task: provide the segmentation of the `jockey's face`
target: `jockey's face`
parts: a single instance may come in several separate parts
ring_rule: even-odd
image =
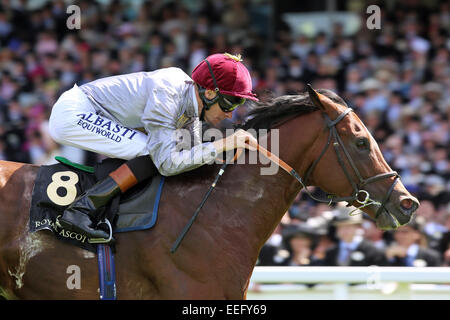
[[[211,125],[215,127],[219,126],[220,122],[227,118],[231,118],[232,116],[232,112],[224,112],[220,107],[218,102],[216,102],[216,103],[212,105],[210,109],[205,112],[205,120]],[[212,99],[218,94],[212,90],[206,90],[205,94],[206,98],[211,99]],[[202,107],[203,109],[203,105],[202,103]],[[199,111],[201,112],[201,108]]]

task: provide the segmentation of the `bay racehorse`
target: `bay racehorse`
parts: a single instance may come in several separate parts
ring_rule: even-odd
[[[167,177],[161,199],[158,220],[155,226],[149,230],[116,234],[117,246],[116,261],[117,299],[244,299],[260,249],[278,224],[286,211],[304,185],[316,186],[336,196],[332,201],[344,200],[360,208],[375,220],[379,228],[390,229],[408,223],[419,202],[407,192],[396,173],[386,163],[376,142],[356,114],[333,91],[309,89],[309,93],[279,97],[258,107],[243,128],[267,128],[278,129],[279,141],[279,158],[292,167],[291,175],[282,170],[270,175],[261,175],[262,162],[229,165],[189,232],[175,253],[170,253],[170,248],[198,205],[220,168],[219,164],[210,165],[173,177]],[[92,253],[59,241],[48,231],[28,232],[30,203],[35,177],[40,167],[28,164],[0,161],[0,293],[7,298],[36,299],[98,299],[98,273],[97,260]],[[79,288],[70,288],[67,284],[69,266],[76,266],[80,269],[81,280]],[[272,139],[268,138],[267,148],[271,150]],[[251,153],[246,151],[242,156],[249,158]]]

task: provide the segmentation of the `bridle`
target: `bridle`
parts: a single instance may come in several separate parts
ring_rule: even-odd
[[[363,178],[351,156],[344,144],[335,126],[350,113],[354,109],[348,108],[338,116],[335,120],[331,120],[327,114],[324,114],[327,127],[329,131],[327,142],[319,156],[307,170],[303,179],[298,174],[292,167],[283,168],[298,180],[309,197],[316,201],[330,204],[345,201],[349,203],[348,206],[355,201],[360,204],[353,212],[371,205],[380,205],[375,216],[375,220],[382,213],[392,193],[395,186],[400,178],[400,175],[394,171],[383,173],[367,178]],[[314,196],[307,188],[307,182],[313,171],[332,143],[339,163],[344,173],[351,185],[353,190],[352,195],[347,197],[339,197],[329,194],[326,199],[320,199]],[[394,176],[394,180],[387,193],[381,203],[372,199],[369,192],[362,188],[371,183]],[[354,181],[346,167],[341,154],[340,150],[341,148],[350,165],[357,177],[358,181]],[[360,200],[361,194],[365,199]],[[280,164],[281,168],[284,165]]]
[[[372,205],[380,205],[375,216],[375,221],[383,211],[392,193],[395,186],[400,178],[400,175],[394,171],[380,174],[364,179],[355,164],[338,133],[335,126],[350,113],[354,109],[348,108],[338,116],[335,120],[331,120],[327,114],[324,114],[327,127],[329,130],[329,134],[327,142],[324,148],[318,157],[307,170],[303,180],[300,176],[293,168],[266,149],[259,145],[257,146],[257,150],[263,154],[269,159],[287,172],[297,180],[308,195],[316,201],[330,204],[344,201],[348,202],[348,207],[355,201],[361,205],[354,210],[350,214],[363,208]],[[326,199],[320,199],[314,196],[307,188],[307,182],[313,171],[328,149],[331,144],[332,144],[337,156],[338,161],[353,189],[352,195],[347,197],[337,197],[333,195],[328,195]],[[208,190],[197,209],[174,243],[171,249],[171,253],[175,253],[187,233],[193,224],[204,204],[217,184],[218,180],[223,174],[229,162],[225,162],[221,167],[215,179]],[[387,193],[381,203],[372,199],[369,192],[363,189],[364,185],[394,176],[394,180]],[[353,170],[358,178],[358,182],[353,181],[346,167],[341,154],[340,149],[342,149],[344,154]],[[364,200],[359,199],[360,194],[364,196]],[[238,157],[237,153],[232,162]]]

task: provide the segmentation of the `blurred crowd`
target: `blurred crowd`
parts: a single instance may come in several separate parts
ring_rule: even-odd
[[[361,214],[347,215],[346,208],[318,205],[301,192],[261,252],[258,265],[450,265],[449,235],[450,225],[450,63],[450,4],[446,1],[436,1],[431,5],[422,5],[420,1],[396,1],[391,8],[380,1],[382,16],[380,30],[371,30],[365,27],[365,6],[359,13],[362,22],[359,31],[347,36],[342,25],[334,24],[332,31],[320,30],[314,37],[294,32],[280,19],[270,19],[270,1],[259,0],[151,1],[73,1],[81,10],[80,29],[68,29],[67,2],[58,0],[30,9],[28,0],[0,0],[0,159],[39,164],[52,164],[56,155],[64,156],[75,162],[91,165],[100,159],[99,155],[57,144],[48,135],[48,119],[52,106],[62,92],[72,87],[106,76],[176,66],[189,73],[201,60],[210,54],[221,52],[240,53],[252,76],[254,90],[261,99],[304,91],[306,83],[335,91],[356,111],[374,136],[390,166],[401,174],[403,182],[409,191],[422,202],[415,222],[394,232],[383,232]],[[247,110],[245,105],[234,113],[233,122],[243,122]]]

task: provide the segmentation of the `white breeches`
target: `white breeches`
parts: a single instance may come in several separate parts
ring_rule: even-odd
[[[50,134],[55,141],[61,144],[71,146],[101,154],[108,157],[117,158],[128,160],[149,153],[146,149],[147,139],[146,134],[134,129],[128,128],[113,120],[111,120],[97,112],[93,102],[92,103],[76,84],[73,88],[63,93],[53,106],[49,121],[49,126]]]

